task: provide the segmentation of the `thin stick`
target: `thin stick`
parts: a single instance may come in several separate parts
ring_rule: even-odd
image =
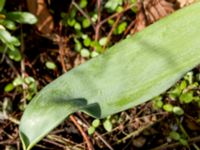
[[[6,55],[5,58],[6,62],[9,66],[10,67],[11,67],[16,76],[20,76],[19,72],[18,72],[13,63]]]
[[[171,149],[181,145],[181,143],[180,142],[176,142],[171,144],[166,143],[159,146],[155,148],[151,149],[152,150],[156,150]],[[192,138],[188,140],[188,143],[191,144],[197,142],[199,142],[200,140],[200,136],[198,136],[193,138]]]
[[[167,116],[163,115],[165,116],[161,116],[163,117],[155,121],[150,121],[148,124],[141,127],[135,131],[132,132],[123,138],[117,141],[115,144],[119,144],[119,143],[123,142],[132,137],[136,137],[137,136],[145,130],[152,126],[153,125],[159,122],[165,118]]]
[[[150,123],[142,127],[137,130],[132,132],[123,138],[117,141],[115,144],[118,144],[123,142],[132,137],[136,137],[137,136],[146,129],[153,125],[154,123],[155,122],[150,122]]]
[[[51,144],[61,148],[64,149],[65,149],[65,146],[62,145],[53,141],[47,139],[43,139],[43,141],[44,141]]]
[[[96,134],[99,139],[111,150],[114,150],[110,144],[96,131],[93,133]]]
[[[95,32],[95,27],[94,23],[88,15],[81,9],[77,3],[73,0],[72,2],[72,6],[73,4],[80,12],[83,16],[89,20]]]
[[[97,4],[98,14],[98,24],[101,20],[101,0],[97,0]]]
[[[94,136],[98,136],[94,138],[99,138],[110,150],[114,150],[110,144],[103,138],[103,136],[96,131],[94,132]],[[88,128],[91,126],[87,120],[80,114],[82,113],[78,113],[78,117],[79,116],[81,120],[83,120],[85,126]]]
[[[104,50],[110,41],[112,36],[112,35],[120,20],[122,16],[122,14],[119,14],[119,15],[116,20],[111,29],[107,37],[106,43],[103,47]]]
[[[74,123],[81,133],[86,142],[87,146],[88,146],[88,150],[94,150],[94,149],[91,142],[90,141],[88,137],[85,132],[84,132],[82,128],[78,123],[76,119],[72,114],[70,117],[69,117],[72,122]]]
[[[65,53],[64,55],[65,51],[65,41],[64,37],[59,37],[59,41],[58,42],[59,48],[60,60],[62,68],[64,72],[67,72],[67,69],[65,64],[64,57]]]
[[[118,12],[106,18],[100,22],[96,25],[95,34],[95,40],[96,42],[99,38],[99,31],[102,25],[107,22],[107,21],[120,15],[121,14],[122,14],[127,11],[131,9],[133,7],[137,5],[135,4],[131,4],[131,5],[127,7],[123,10],[120,12]]]
[[[124,32],[124,35],[122,36],[126,36],[128,34],[135,24],[135,20],[133,20],[129,25]]]

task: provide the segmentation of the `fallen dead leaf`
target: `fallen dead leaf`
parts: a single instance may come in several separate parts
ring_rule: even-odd
[[[38,19],[38,21],[36,25],[38,31],[42,34],[44,35],[42,36],[46,36],[50,35],[53,31],[54,27],[54,23],[53,18],[49,11],[45,2],[45,0],[27,0],[27,4],[29,11],[35,15]]]
[[[174,5],[171,3],[167,1],[163,0],[144,0],[142,1],[138,1],[138,11],[136,15],[135,27],[132,29],[131,34],[135,34],[134,33],[139,31],[146,27],[147,25],[151,24],[160,19],[164,17],[173,12],[174,12]]]
[[[195,2],[195,0],[177,0],[177,2],[180,8],[190,5],[190,4]]]

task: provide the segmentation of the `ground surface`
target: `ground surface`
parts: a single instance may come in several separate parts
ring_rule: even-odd
[[[104,52],[106,48],[110,46],[129,35],[139,31],[154,22],[184,6],[188,5],[191,2],[185,1],[154,1],[147,0],[142,3],[138,3],[136,8],[136,2],[130,1],[94,0],[71,1],[63,0],[60,2],[53,0],[47,1],[42,1],[43,18],[38,13],[39,23],[35,26],[23,25],[19,25],[17,30],[11,33],[20,38],[21,44],[20,50],[23,57],[19,62],[14,61],[0,53],[1,60],[0,65],[0,149],[13,150],[22,150],[18,133],[19,121],[26,106],[30,100],[40,89],[65,72],[95,56]],[[88,135],[88,129],[91,125],[94,119],[82,113],[76,113],[72,116],[77,120],[68,119],[53,131],[33,148],[34,150],[47,149],[73,149],[88,149],[85,139],[77,127],[77,123],[81,126],[82,130],[87,134],[87,137],[92,144],[93,150],[106,149],[135,150],[143,149],[162,150],[166,149],[183,150],[199,150],[200,142],[200,103],[198,99],[200,96],[200,67],[197,67],[187,74],[173,87],[154,100],[136,107],[101,120],[99,125],[93,134]],[[19,10],[37,12],[38,10],[32,7],[34,5],[22,0],[8,0],[5,9],[8,11]],[[12,91],[5,91],[5,87],[10,83],[16,82],[16,78],[25,78],[30,76],[35,80],[29,84],[24,83],[17,86]],[[166,104],[177,106],[185,112],[181,116],[171,112],[166,108]],[[186,97],[190,95],[188,104],[181,102],[184,96],[177,95],[179,92],[181,86],[181,93],[185,93]],[[51,18],[46,22],[44,27],[45,18]],[[104,126],[106,120],[109,125]]]

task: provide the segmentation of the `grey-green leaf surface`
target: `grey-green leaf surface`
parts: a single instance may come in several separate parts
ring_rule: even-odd
[[[98,118],[102,118],[107,116],[127,109],[142,103],[154,97],[168,89],[188,71],[197,66],[200,62],[200,10],[200,3],[198,2],[173,14],[150,26],[141,32],[138,33],[133,36],[122,41],[110,48],[103,54],[94,58],[82,65],[66,73],[48,85],[34,97],[26,109],[22,117],[20,125],[20,135],[24,149],[29,150],[49,132],[58,125],[70,114],[77,111],[82,111],[90,115]]]

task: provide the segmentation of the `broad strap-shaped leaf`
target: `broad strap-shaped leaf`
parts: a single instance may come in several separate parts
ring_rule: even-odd
[[[23,143],[24,149],[30,149],[47,134],[60,123],[70,114],[76,111],[82,111],[87,113],[92,116],[101,118],[127,109],[142,103],[165,91],[184,75],[188,71],[200,63],[200,3],[196,3],[173,14],[150,26],[141,32],[120,42],[109,49],[103,54],[68,72],[57,79],[44,88],[37,96],[35,96],[25,111],[20,123],[20,136]]]

